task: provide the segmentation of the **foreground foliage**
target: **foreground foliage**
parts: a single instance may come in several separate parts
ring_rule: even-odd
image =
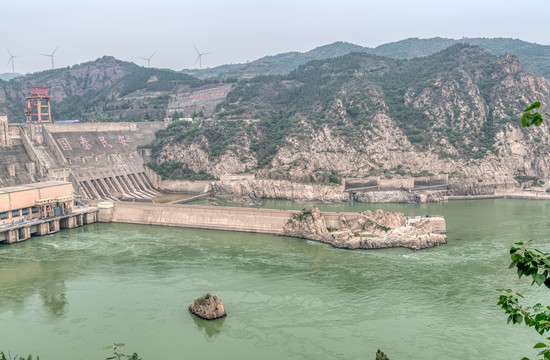
[[[376,355],[376,360],[389,360],[389,359],[386,354],[379,349],[378,348]]]
[[[533,327],[541,336],[550,330],[550,306],[539,303],[533,306],[525,306],[520,303],[520,299],[525,298],[522,294],[514,292],[512,289],[498,289],[501,293],[498,303],[508,316],[508,323],[518,324],[525,323],[526,326]],[[525,243],[521,242],[516,243],[510,249],[510,256],[512,261],[509,268],[516,268],[518,277],[531,277],[532,281],[531,285],[535,285],[540,286],[544,284],[550,290],[550,253],[545,253],[537,249],[531,249],[529,246],[531,241]],[[542,112],[534,111],[541,106],[541,102],[535,102],[526,108],[521,119],[522,126],[527,127],[533,125],[540,126],[546,113]],[[546,342],[539,342],[533,347],[541,350],[538,355],[542,355],[544,360],[550,360],[550,343]],[[529,360],[526,356],[521,360]],[[550,337],[545,338],[550,342]]]
[[[115,344],[107,346],[102,349],[106,350],[110,350],[112,349],[114,354],[111,356],[106,358],[105,360],[117,359],[118,360],[141,360],[137,353],[132,353],[134,354],[130,355],[123,354],[119,352],[119,348],[124,346],[124,344],[122,343],[117,343],[119,344]]]
[[[10,354],[9,353],[7,358],[5,354],[5,353],[0,351],[0,360],[33,360],[33,359],[32,355],[29,354],[26,359],[25,357],[16,355],[12,358]],[[39,360],[39,359],[38,355],[35,359],[35,360]]]

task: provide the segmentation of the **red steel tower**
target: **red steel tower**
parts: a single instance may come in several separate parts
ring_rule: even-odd
[[[26,122],[47,123],[51,123],[50,97],[48,96],[48,92],[47,88],[34,88],[34,87],[30,89],[31,91],[31,96],[26,98],[28,106],[24,111],[26,118]]]

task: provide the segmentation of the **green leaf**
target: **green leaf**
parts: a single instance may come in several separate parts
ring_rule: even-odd
[[[111,345],[104,347],[103,350],[108,350],[113,348],[113,345]]]
[[[528,106],[524,111],[525,112],[530,111],[536,108],[539,108],[541,106],[541,102],[537,102],[539,101],[535,102]]]
[[[547,347],[547,344],[541,342],[537,343],[534,347],[535,348],[543,348]]]

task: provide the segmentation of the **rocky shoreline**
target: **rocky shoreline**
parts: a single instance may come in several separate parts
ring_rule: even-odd
[[[403,247],[415,250],[429,248],[446,243],[446,228],[444,218],[438,216],[426,217],[405,217],[403,213],[378,210],[374,212],[367,211],[355,214],[340,214],[337,227],[329,226],[318,208],[314,207],[310,210],[295,214],[287,223],[284,228],[284,235],[317,241],[329,244],[336,248],[353,249],[377,249],[395,247]]]
[[[235,180],[201,181],[196,182],[183,180],[170,182],[180,184],[174,188],[174,184],[168,189],[162,189],[168,192],[175,192],[209,194],[213,197],[222,199],[229,202],[247,206],[263,206],[263,199],[283,199],[305,204],[324,203],[340,203],[352,200],[349,192],[345,190],[345,186],[336,184],[303,183],[284,180],[262,179],[240,179]],[[516,187],[501,187],[478,189],[471,192],[450,185],[449,190],[410,189],[362,191],[353,191],[353,200],[362,203],[421,203],[440,202],[450,200],[486,199],[497,198],[506,198],[529,199],[550,200],[550,193],[546,192],[546,188],[540,187],[527,190]],[[219,205],[216,201],[213,205]]]

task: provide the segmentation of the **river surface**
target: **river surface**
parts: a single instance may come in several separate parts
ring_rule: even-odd
[[[93,224],[16,244],[0,246],[0,349],[13,354],[34,354],[45,360],[103,359],[112,353],[101,348],[114,342],[126,343],[122,351],[138,353],[145,360],[174,359],[374,359],[378,347],[392,359],[519,359],[524,356],[536,356],[532,346],[541,339],[532,328],[506,324],[506,316],[496,305],[498,298],[497,288],[508,287],[524,292],[528,305],[537,301],[550,302],[547,289],[529,287],[527,279],[518,280],[514,270],[506,270],[509,263],[507,251],[513,242],[535,238],[539,248],[549,250],[550,202],[496,199],[413,205],[397,204],[347,204],[318,206],[325,211],[356,211],[379,208],[415,215],[442,214],[447,220],[448,244],[416,252],[407,249],[363,250],[343,250],[306,240],[257,234],[118,224]],[[219,294],[229,315],[224,319],[208,322],[194,318],[187,309],[194,298],[208,292]],[[301,209],[308,206],[282,201],[266,201],[265,207]]]

